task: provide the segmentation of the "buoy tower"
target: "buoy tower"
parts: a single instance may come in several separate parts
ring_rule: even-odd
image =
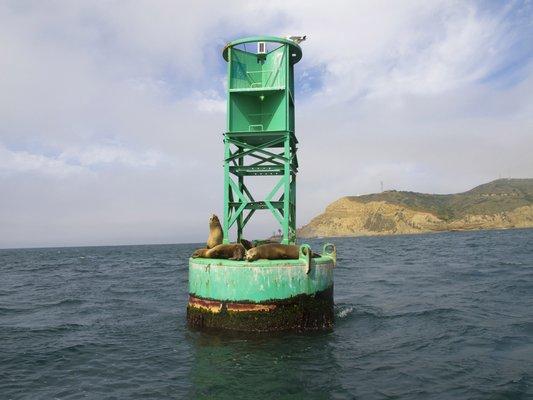
[[[244,229],[258,210],[270,211],[280,226],[282,244],[296,244],[296,176],[298,168],[295,120],[294,66],[302,57],[302,51],[296,40],[267,36],[258,36],[236,40],[227,44],[222,54],[227,63],[227,122],[224,134],[224,199],[222,223],[224,243],[230,243],[230,230],[235,226],[237,242],[242,240]],[[300,260],[258,260],[253,262],[211,259],[191,258],[189,265],[189,300],[187,315],[189,325],[198,328],[217,328],[247,331],[267,331],[293,329],[319,329],[332,327],[333,321],[333,270],[336,260],[335,247],[327,243],[321,256],[313,258],[309,245],[300,246]],[[248,177],[277,177],[266,198],[259,198],[247,182]]]
[[[237,241],[241,239],[245,226],[256,211],[264,209],[269,210],[280,224],[283,244],[293,244],[296,240],[296,175],[298,167],[295,129],[294,66],[302,57],[301,47],[292,40],[272,37],[254,37],[235,41],[227,45],[222,52],[227,64],[227,127],[224,136],[224,207],[223,224],[224,240],[229,244],[229,230],[235,224],[237,229]],[[275,176],[279,178],[265,199],[254,197],[252,188],[246,186],[246,178],[252,176]]]

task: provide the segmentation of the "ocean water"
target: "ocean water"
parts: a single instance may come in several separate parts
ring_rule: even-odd
[[[302,399],[533,399],[533,230],[503,231],[457,232],[428,235],[332,239],[340,255],[335,273],[336,327],[330,332],[256,335],[190,332],[185,323],[188,257],[196,245],[163,245],[0,250],[0,399]],[[323,239],[310,242],[319,251]]]

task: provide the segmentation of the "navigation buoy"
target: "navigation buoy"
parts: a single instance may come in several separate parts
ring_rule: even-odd
[[[224,134],[224,214],[222,220],[223,243],[229,243],[229,230],[236,226],[236,242],[242,242],[244,228],[257,210],[269,210],[280,224],[282,245],[296,244],[296,206],[297,140],[295,135],[294,66],[302,57],[302,51],[296,40],[263,36],[237,40],[227,44],[223,50],[223,57],[228,62],[227,107],[227,128]],[[243,331],[312,330],[332,328],[334,322],[333,301],[333,271],[336,261],[335,245],[325,244],[322,254],[314,255],[308,245],[304,244],[294,251],[290,259],[261,259],[253,261],[205,258],[190,258],[189,263],[189,300],[187,310],[188,324],[194,328],[214,328]],[[279,176],[280,178],[265,199],[259,200],[253,196],[251,188],[246,185],[245,178],[252,176]]]

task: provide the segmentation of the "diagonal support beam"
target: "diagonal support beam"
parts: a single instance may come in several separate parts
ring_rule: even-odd
[[[248,203],[248,202],[244,196],[239,189],[239,188],[235,182],[230,177],[229,182],[230,186],[237,195],[241,201],[241,205],[239,206],[235,212],[231,217],[228,225],[230,229],[232,225],[233,225]]]
[[[246,217],[243,221],[243,225],[241,226],[244,228],[252,216],[255,212],[256,211],[255,209],[251,209]]]
[[[284,138],[276,139],[263,145],[259,146],[252,146],[248,144],[237,141],[233,139],[228,139],[230,143],[234,144],[236,146],[249,149],[247,150],[236,153],[225,159],[226,162],[228,162],[235,158],[243,157],[247,155],[255,156],[252,154],[255,152],[259,152],[266,155],[270,157],[276,158],[284,162],[289,162],[291,161],[287,158],[272,152],[265,150],[265,148],[270,148],[273,144],[277,144],[283,142]]]
[[[274,208],[271,202],[273,197],[278,191],[283,184],[284,183],[284,179],[282,177],[269,194],[266,199],[265,202],[267,206],[274,216],[283,227],[283,219],[279,212],[276,208]]]
[[[267,158],[253,154],[249,155],[258,159],[261,160],[257,162],[250,165],[251,166],[256,166],[261,165],[265,163],[271,163],[275,165],[282,166],[283,166],[283,163],[276,161],[274,161],[274,156],[272,156]],[[279,154],[277,154],[278,158],[281,158],[283,155],[283,153]]]

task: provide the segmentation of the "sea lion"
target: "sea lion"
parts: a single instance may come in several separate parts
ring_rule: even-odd
[[[280,243],[279,241],[275,241],[270,239],[266,239],[262,240],[253,240],[252,245],[253,243],[253,247],[257,247],[261,245],[275,243]]]
[[[251,249],[251,248],[255,247],[253,243],[253,242],[250,241],[245,239],[241,239],[240,242],[245,248],[247,250]]]
[[[191,258],[207,258],[206,255],[207,251],[211,249],[204,248],[200,248],[200,249],[195,250],[191,256]]]
[[[295,245],[287,245],[276,243],[270,243],[257,246],[246,251],[245,257],[247,261],[254,261],[260,259],[268,259],[272,260],[277,259],[299,259],[299,246]]]
[[[214,213],[209,220],[209,226],[210,230],[209,235],[207,241],[207,248],[209,249],[213,248],[218,245],[222,244],[223,240],[223,234],[221,225],[219,219]]]
[[[194,258],[209,258],[220,259],[239,260],[243,260],[245,256],[246,251],[244,247],[241,243],[236,243],[232,244],[220,244],[210,249],[206,249],[204,248],[196,250],[191,257]]]

